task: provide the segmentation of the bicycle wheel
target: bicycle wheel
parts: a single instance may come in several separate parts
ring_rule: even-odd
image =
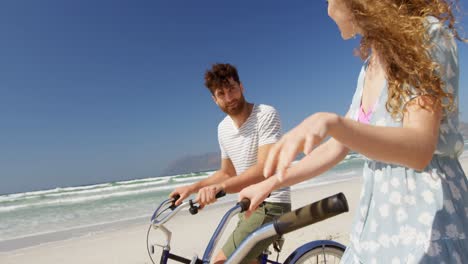
[[[336,247],[328,246],[324,246],[322,247],[318,247],[311,250],[305,253],[294,262],[294,264],[335,264],[339,263],[344,252],[344,250]]]

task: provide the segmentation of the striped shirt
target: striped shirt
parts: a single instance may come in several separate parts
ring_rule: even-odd
[[[218,126],[218,139],[221,151],[222,159],[230,159],[232,162],[236,171],[236,175],[240,175],[246,170],[257,163],[258,148],[263,145],[276,143],[281,138],[281,124],[279,116],[276,110],[270,106],[261,104],[259,105],[254,105],[250,115],[239,129],[229,115],[225,117]],[[286,187],[272,192],[270,196],[264,201],[275,203],[290,203],[290,188]]]

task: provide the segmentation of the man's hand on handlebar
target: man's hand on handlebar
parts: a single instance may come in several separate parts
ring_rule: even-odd
[[[188,186],[184,186],[176,188],[174,191],[169,194],[169,197],[172,198],[178,195],[179,195],[179,198],[175,201],[175,205],[178,206],[183,202],[183,200],[192,194],[196,192],[195,188],[191,185],[186,185]]]
[[[212,203],[216,202],[217,198],[220,196],[216,197],[217,193],[223,192],[223,188],[221,184],[215,184],[203,188],[199,190],[197,197],[195,200],[199,205],[199,209],[201,209],[206,205],[212,204]]]

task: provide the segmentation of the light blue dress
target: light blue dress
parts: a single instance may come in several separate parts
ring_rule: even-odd
[[[459,74],[457,46],[450,32],[433,17],[428,17],[431,40],[435,44],[431,55],[441,66],[440,72],[444,82],[446,91],[453,93],[456,110],[444,118],[441,123],[437,148],[430,163],[423,171],[419,171],[393,164],[367,159],[364,166],[362,190],[350,237],[350,242],[341,263],[468,263],[468,181],[458,159],[463,150],[463,139],[458,130],[458,84]],[[402,122],[393,120],[384,106],[388,96],[386,87],[383,88],[370,122],[373,126],[402,127]],[[357,87],[350,110],[351,115],[356,121],[361,100],[366,65],[364,65],[359,78]]]

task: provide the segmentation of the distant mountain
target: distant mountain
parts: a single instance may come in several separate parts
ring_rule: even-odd
[[[167,175],[174,175],[193,172],[207,171],[211,170],[215,170],[219,169],[221,162],[221,157],[220,153],[214,152],[210,152],[212,153],[207,153],[199,155],[191,156],[186,156],[178,159],[170,163],[168,167],[164,170],[162,175],[166,176]]]

